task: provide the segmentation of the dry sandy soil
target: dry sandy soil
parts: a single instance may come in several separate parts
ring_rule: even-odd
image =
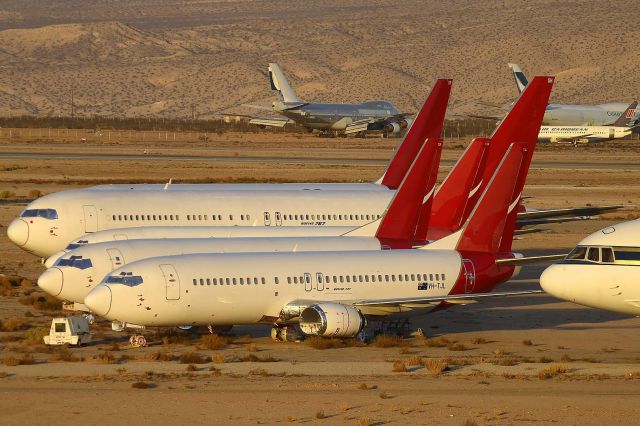
[[[104,321],[94,326],[95,342],[86,348],[50,349],[27,338],[35,327],[47,327],[55,311],[38,309],[24,297],[36,289],[27,280],[0,298],[0,317],[4,327],[0,334],[0,410],[3,424],[43,424],[124,422],[134,418],[156,423],[261,424],[289,423],[372,424],[628,424],[635,422],[639,414],[640,354],[636,319],[561,302],[544,295],[490,301],[444,311],[414,320],[412,330],[422,329],[430,339],[410,338],[386,348],[337,342],[338,348],[316,349],[308,343],[273,343],[265,327],[238,327],[235,336],[218,347],[202,343],[199,336],[181,335],[172,330],[147,331],[151,346],[142,350],[128,347],[125,335],[112,332]],[[0,272],[35,280],[42,269],[39,260],[8,242],[3,228],[18,214],[32,189],[44,193],[109,181],[114,175],[142,181],[241,181],[259,178],[281,180],[371,180],[379,175],[383,167],[350,160],[366,158],[381,160],[388,158],[398,140],[327,140],[312,137],[228,134],[204,142],[147,143],[134,138],[88,143],[57,139],[44,141],[27,137],[19,141],[0,140],[0,156],[3,152],[138,153],[146,149],[175,154],[228,157],[219,161],[74,159],[0,159],[0,191],[15,191],[15,200],[0,205]],[[514,244],[517,250],[527,253],[563,253],[587,234],[608,224],[639,215],[640,195],[637,171],[624,168],[637,157],[637,147],[611,144],[589,149],[543,148],[536,153],[536,161],[556,162],[577,161],[590,169],[553,168],[533,169],[525,193],[536,197],[528,203],[537,207],[632,203],[628,209],[597,220],[554,225],[548,233],[530,235]],[[529,267],[502,289],[535,289],[542,267]],[[300,159],[274,167],[242,162],[242,157],[256,154],[296,156]],[[344,165],[340,167],[304,163],[322,156],[344,158]],[[450,142],[443,159],[454,160],[461,152],[461,141]],[[450,369],[434,376],[426,362],[446,363]],[[204,358],[196,365],[192,359],[179,360],[193,352]],[[619,168],[598,168],[598,163],[620,164]],[[149,385],[148,389],[133,387],[139,382]]]
[[[7,0],[0,3],[0,59],[3,65],[0,75],[0,114],[69,115],[72,89],[77,115],[90,115],[191,117],[193,107],[196,116],[207,118],[220,111],[250,112],[236,107],[246,102],[269,103],[275,98],[265,78],[267,62],[279,61],[302,99],[313,101],[363,101],[369,99],[390,99],[406,112],[416,111],[436,77],[454,78],[453,113],[479,112],[478,100],[498,104],[512,101],[516,93],[506,62],[519,62],[528,74],[557,74],[553,101],[575,103],[629,101],[638,97],[640,83],[635,76],[640,63],[639,49],[632,36],[640,9],[640,2],[611,3],[594,0],[563,2],[549,0],[457,1],[375,0],[315,0],[300,2],[250,0],[208,1],[166,0],[122,0],[87,2],[64,0],[49,3],[38,0]]]

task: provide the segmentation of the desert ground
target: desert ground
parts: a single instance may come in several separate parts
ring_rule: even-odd
[[[517,1],[357,0],[353,1],[317,0],[298,2],[251,0],[120,0],[88,2],[62,0],[51,3],[34,0],[7,0],[0,3],[0,114],[71,115],[72,98],[75,115],[182,117],[212,118],[220,111],[247,113],[253,111],[238,107],[244,103],[270,104],[275,99],[266,79],[267,62],[279,62],[302,100],[350,102],[382,98],[390,100],[405,112],[417,110],[435,78],[453,78],[455,82],[451,108],[454,113],[485,112],[479,103],[505,104],[517,95],[507,62],[518,62],[528,74],[552,74],[558,77],[552,100],[565,103],[631,102],[640,90],[637,74],[640,58],[633,35],[640,4],[584,0],[565,2],[546,0]]]
[[[143,141],[141,135],[81,142],[67,138],[24,138],[19,141],[0,138],[0,274],[4,274],[0,302],[0,410],[3,424],[43,424],[123,422],[135,418],[160,424],[183,422],[218,424],[318,423],[323,424],[435,424],[458,425],[491,424],[633,424],[639,415],[640,347],[637,337],[637,319],[561,302],[543,294],[489,301],[443,311],[415,319],[411,324],[412,338],[381,338],[366,346],[347,340],[272,343],[266,327],[237,327],[226,337],[164,329],[144,331],[151,344],[146,348],[129,348],[126,333],[112,332],[109,323],[99,320],[93,327],[94,343],[82,348],[47,348],[39,341],[54,316],[67,315],[52,298],[41,295],[34,283],[43,268],[39,259],[22,251],[6,239],[4,229],[32,197],[50,192],[96,184],[128,181],[159,182],[277,181],[370,181],[379,176],[399,139],[322,139],[308,135],[217,134],[207,141]],[[530,206],[544,208],[586,205],[629,204],[625,209],[594,220],[552,225],[546,233],[528,235],[515,242],[515,249],[526,254],[565,253],[588,234],[609,224],[639,216],[640,190],[637,180],[638,148],[634,142],[580,148],[539,146],[525,191]],[[530,266],[500,289],[504,290],[536,289],[543,266]],[[447,141],[441,177],[463,150],[465,140]]]

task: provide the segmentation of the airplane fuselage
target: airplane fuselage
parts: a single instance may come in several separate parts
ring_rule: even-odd
[[[612,103],[593,105],[548,104],[543,121],[543,126],[608,126],[615,122],[625,111],[629,107],[629,103],[619,102],[621,103]],[[640,119],[640,110],[634,112],[633,119]]]
[[[319,103],[309,103],[299,107],[288,109],[274,108],[274,111],[294,121],[298,124],[310,129],[321,130],[344,130],[352,123],[360,120],[371,119],[373,120],[390,118],[401,113],[391,102],[385,101],[371,101],[359,104]]]
[[[600,142],[618,139],[626,137],[632,133],[632,129],[625,127],[603,126],[542,126],[538,138],[538,142],[563,143],[581,143]]]

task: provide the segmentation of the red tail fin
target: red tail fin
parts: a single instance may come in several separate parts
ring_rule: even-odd
[[[419,227],[415,238],[420,241],[439,239],[456,231],[461,227],[467,217],[465,213],[471,210],[481,192],[479,186],[481,185],[486,161],[490,146],[490,139],[482,138],[476,138],[469,145],[438,189],[434,197],[430,217],[421,216]]]
[[[512,239],[513,235],[505,235],[506,224],[511,212],[515,210],[520,198],[520,192],[518,192],[518,184],[522,176],[526,176],[528,168],[526,161],[528,150],[525,143],[515,143],[510,147],[487,186],[479,201],[463,228],[456,249],[460,251],[465,251],[485,253],[496,253],[500,251],[501,241],[505,238]]]
[[[443,143],[440,139],[426,141],[406,176],[386,210],[376,233],[376,237],[385,245],[393,247],[410,246],[414,239],[416,228],[421,212],[421,207],[425,204],[431,205],[426,199],[432,197],[435,187]]]
[[[435,84],[421,109],[416,116],[405,137],[391,161],[382,178],[381,183],[391,189],[397,189],[411,166],[426,139],[439,139],[441,135],[451,88],[452,80],[448,79],[439,79]]]

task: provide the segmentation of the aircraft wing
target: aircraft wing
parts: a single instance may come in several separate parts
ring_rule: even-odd
[[[568,143],[572,143],[580,139],[587,138],[593,135],[593,133],[587,133],[589,134],[584,134],[576,136],[568,137],[560,137],[556,139],[556,143],[564,143],[562,142]]]
[[[573,208],[556,209],[536,210],[521,212],[518,213],[517,217],[518,221],[525,220],[545,218],[550,218],[566,216],[593,216],[622,209],[626,205],[614,205],[610,206],[589,206]]]
[[[409,305],[430,304],[445,302],[453,304],[458,304],[473,303],[478,299],[497,297],[503,297],[525,295],[544,293],[542,290],[528,290],[530,291],[507,292],[483,293],[470,293],[464,294],[409,298],[366,300],[353,303],[354,306],[369,307],[396,307]]]
[[[285,118],[281,118],[263,117],[265,118],[257,117],[253,117],[249,120],[249,124],[252,124],[262,126],[278,127],[282,127],[291,122],[291,120]]]

